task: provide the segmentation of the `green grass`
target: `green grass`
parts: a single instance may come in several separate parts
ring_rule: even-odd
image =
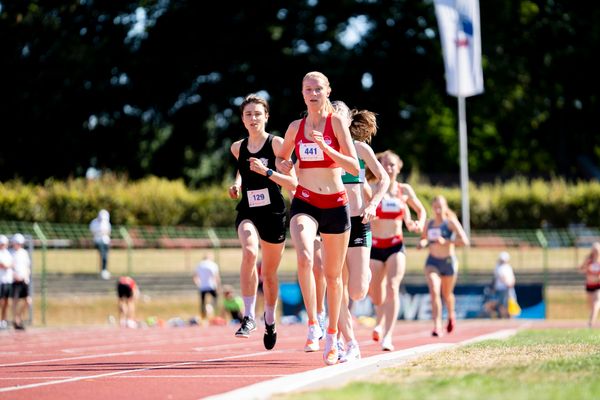
[[[287,399],[358,399],[362,400],[377,399],[466,399],[509,399],[513,400],[536,399],[597,399],[600,392],[600,331],[587,329],[565,330],[524,330],[508,340],[492,340],[428,355],[411,361],[397,368],[391,368],[358,382],[352,383],[338,390],[324,390],[277,397]]]
[[[110,315],[118,319],[118,312],[116,295],[112,296],[67,296],[48,299],[46,310],[46,326],[76,326],[108,324]],[[142,322],[151,317],[167,321],[171,318],[178,317],[187,320],[198,315],[199,297],[195,294],[187,296],[154,296],[142,295],[137,303],[136,318]],[[33,325],[42,327],[40,301],[36,300],[34,304],[34,314]]]
[[[96,325],[106,324],[110,315],[117,316],[116,299],[114,295],[107,296],[69,296],[51,297],[47,299],[46,316],[46,326],[52,326]],[[137,317],[143,321],[149,317],[156,317],[165,321],[173,317],[188,319],[198,314],[198,298],[195,293],[188,295],[161,295],[149,296],[143,294],[138,303]],[[588,316],[588,311],[584,289],[567,289],[550,287],[547,291],[547,319],[573,319],[585,321]],[[40,303],[41,298],[37,297],[34,302],[34,325],[42,326]],[[257,308],[263,303],[257,300]],[[261,309],[257,309],[257,316],[261,313]]]
[[[239,248],[221,249],[135,249],[130,253],[124,249],[111,249],[109,256],[109,269],[115,274],[125,274],[130,267],[133,273],[191,273],[196,265],[206,253],[212,253],[224,272],[238,272],[241,261],[241,252]],[[50,249],[45,252],[37,250],[32,254],[35,271],[39,273],[45,261],[47,273],[97,273],[99,263],[97,251],[93,249]],[[457,253],[461,271],[492,271],[500,248],[474,248],[464,249],[458,248]],[[544,254],[542,248],[522,248],[508,249],[512,256],[511,263],[516,271],[542,271],[544,264]],[[549,269],[575,269],[586,253],[582,249],[572,248],[561,248],[557,249],[549,249],[546,257]],[[424,250],[419,250],[409,247],[407,251],[407,271],[421,271],[428,253]],[[281,272],[296,271],[296,256],[293,248],[286,248],[280,267]]]

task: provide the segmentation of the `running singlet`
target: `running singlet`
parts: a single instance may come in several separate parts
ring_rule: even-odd
[[[276,158],[272,146],[273,135],[269,134],[262,148],[257,153],[250,153],[247,148],[248,138],[244,139],[241,144],[238,158],[237,167],[242,179],[242,197],[236,208],[239,211],[252,210],[256,211],[285,212],[285,205],[280,186],[267,177],[250,170],[249,157],[258,158],[269,169],[276,170],[275,162]]]
[[[306,118],[302,118],[300,125],[295,138],[295,152],[299,162],[299,168],[334,168],[338,166],[317,144],[305,138],[304,133]],[[323,141],[338,152],[340,148],[339,143],[334,133],[331,121],[331,112],[327,117],[323,134]]]
[[[365,168],[365,163],[362,159],[358,158],[359,164],[359,175],[357,176],[353,175],[349,173],[344,170],[342,170],[342,182],[345,184],[355,184],[364,183],[366,179],[365,178],[366,173]]]
[[[428,225],[427,236],[428,241],[433,242],[437,241],[438,238],[441,237],[447,240],[455,239],[455,233],[450,230],[448,220],[444,219],[440,225],[436,227],[433,227],[434,220],[430,220]]]
[[[404,217],[405,209],[405,204],[403,200],[399,198],[383,198],[376,208],[376,216],[380,219],[401,219]]]
[[[586,283],[585,287],[588,292],[594,292],[600,289],[600,262],[595,262],[588,265],[588,266],[585,272],[586,274]]]
[[[600,264],[599,262],[595,262],[588,265],[586,272],[586,275],[590,276],[590,278],[600,278]]]
[[[119,278],[118,282],[120,285],[124,285],[129,287],[133,290],[136,286],[136,282],[130,277],[126,276],[123,276]]]
[[[600,263],[596,262],[595,263],[591,263],[588,267],[587,272],[591,274],[595,274],[600,275]]]

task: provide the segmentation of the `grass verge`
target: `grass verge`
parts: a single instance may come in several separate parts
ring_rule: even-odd
[[[597,399],[600,392],[600,382],[597,378],[600,371],[600,331],[587,329],[563,330],[550,329],[522,331],[508,340],[491,340],[429,355],[409,362],[399,367],[387,369],[363,381],[352,383],[338,390],[324,390],[277,397],[283,399],[358,399],[362,400],[377,399],[465,399],[509,399],[513,400],[538,399]]]

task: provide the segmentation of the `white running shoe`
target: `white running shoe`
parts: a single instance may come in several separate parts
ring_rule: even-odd
[[[383,338],[381,345],[383,351],[394,351],[394,347],[392,343],[391,337],[388,336],[388,337]]]
[[[337,338],[337,334],[326,334],[325,342],[325,346],[323,355],[323,359],[326,365],[333,365],[338,363],[338,355]]]
[[[353,361],[361,359],[361,355],[358,343],[354,341],[349,341],[346,347],[346,350],[343,356],[341,357],[340,362],[344,363],[345,362]]]
[[[319,338],[323,335],[321,329],[318,324],[313,324],[309,326],[306,343],[305,342],[304,351],[307,352],[314,352],[320,350],[319,342]]]
[[[338,360],[340,360],[344,357],[345,353],[345,349],[344,344],[342,339],[341,341],[339,337],[337,341],[338,355]]]
[[[324,336],[327,328],[327,322],[328,322],[327,318],[327,314],[323,312],[317,315],[318,324],[321,329],[321,335],[319,338],[319,340],[323,339]]]
[[[109,280],[111,277],[111,273],[107,270],[102,270],[100,275],[103,280]]]

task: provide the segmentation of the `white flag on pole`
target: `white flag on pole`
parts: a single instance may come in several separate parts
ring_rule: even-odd
[[[478,0],[434,0],[435,8],[443,51],[443,56],[445,67],[445,75],[448,94],[459,97],[467,97],[483,93],[483,76],[481,62],[481,47],[479,5]]]

